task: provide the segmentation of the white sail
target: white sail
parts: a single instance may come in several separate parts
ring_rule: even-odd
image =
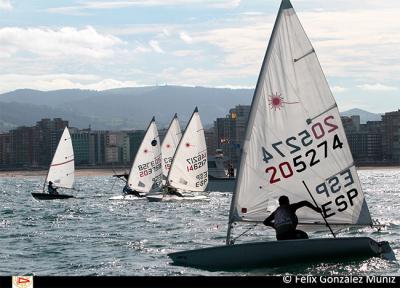
[[[162,171],[161,158],[161,150],[158,132],[154,117],[153,117],[147,129],[146,133],[136,154],[134,159],[128,180],[128,185],[133,190],[146,193],[159,190],[161,186]]]
[[[168,176],[167,182],[171,187],[186,191],[194,191],[201,192],[206,189],[208,182],[207,150],[203,127],[200,118],[197,107],[196,107],[179,143],[174,156]]]
[[[74,154],[71,136],[67,127],[66,126],[60,139],[51,163],[46,180],[46,185],[50,180],[54,183],[56,187],[71,188],[73,187],[74,179],[74,169],[75,171],[74,162]]]
[[[328,223],[333,224],[371,224],[371,219],[342,124],[337,106],[319,63],[315,51],[305,33],[289,0],[283,0],[275,24],[261,70],[252,103],[235,191],[231,206],[230,223],[237,221],[263,221],[277,206],[277,199],[283,195],[288,196],[291,203],[306,200],[313,203],[312,196],[322,210]],[[296,212],[300,223],[317,223],[325,225],[322,216],[309,209],[301,209]]]
[[[176,113],[173,119],[170,124],[161,146],[161,150],[163,166],[163,179],[167,179],[168,175],[171,165],[173,157],[175,153],[177,147],[182,136],[180,125]]]

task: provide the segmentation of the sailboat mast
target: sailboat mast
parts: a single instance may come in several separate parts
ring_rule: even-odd
[[[248,122],[246,127],[245,138],[243,146],[241,150],[240,164],[237,173],[237,180],[235,183],[234,194],[233,192],[230,208],[228,227],[226,241],[226,245],[230,245],[231,232],[233,221],[233,213],[235,205],[237,198],[237,187],[239,187],[238,183],[242,180],[242,177],[240,171],[244,164],[246,158],[247,142],[250,137],[250,133],[254,123],[256,107],[258,105],[260,97],[257,97],[259,89],[261,89],[261,78],[262,72],[266,67],[269,58],[271,53],[271,46],[270,44],[276,36],[277,24],[281,17],[283,9],[293,8],[289,0],[282,0],[273,28],[269,42],[260,71],[255,90],[253,95]]]

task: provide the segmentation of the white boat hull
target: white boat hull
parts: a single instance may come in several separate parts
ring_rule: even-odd
[[[177,201],[208,201],[209,199],[210,198],[204,195],[192,195],[184,194],[184,197],[180,197],[175,195],[166,195],[158,194],[156,195],[149,195],[145,198],[147,198],[149,202],[158,202]]]
[[[147,198],[145,197],[139,197],[132,195],[116,195],[118,196],[113,196],[109,198],[109,200],[113,200],[128,201],[132,201],[143,200]]]
[[[186,266],[199,268],[211,271],[228,270],[245,270],[255,268],[264,268],[282,266],[310,262],[330,262],[351,260],[374,257],[384,257],[389,258],[394,257],[393,252],[387,242],[377,242],[367,237],[349,237],[347,238],[328,238],[306,239],[263,242],[249,243],[221,246],[171,253],[167,255],[173,260],[173,265]]]

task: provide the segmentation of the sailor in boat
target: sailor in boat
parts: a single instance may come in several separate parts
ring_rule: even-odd
[[[167,186],[166,189],[166,193],[167,195],[171,195],[179,197],[184,197],[181,193],[177,191],[177,189],[170,187]]]
[[[48,193],[52,195],[57,195],[59,194],[56,187],[53,186],[53,182],[51,181],[49,181],[48,188]]]
[[[123,194],[126,195],[133,195],[137,197],[144,197],[146,196],[142,195],[137,191],[133,190],[130,188],[128,183],[129,173],[126,173],[122,174],[116,174],[112,176],[115,177],[122,179],[121,178],[121,177],[125,178],[123,179],[126,183],[123,189]]]
[[[230,164],[228,168],[228,175],[230,178],[234,178],[234,168],[232,164]]]
[[[308,236],[306,232],[300,230],[296,230],[298,219],[296,215],[296,210],[301,208],[306,207],[310,208],[319,213],[323,211],[318,207],[314,206],[314,205],[307,201],[301,201],[296,203],[290,204],[289,198],[286,196],[281,196],[279,199],[279,207],[269,216],[263,221],[264,225],[272,227],[276,230],[276,236],[277,240],[304,239],[308,239]]]
[[[123,194],[126,195],[133,195],[137,197],[144,197],[146,196],[142,195],[137,191],[133,190],[130,188],[128,183],[126,183],[123,189]]]

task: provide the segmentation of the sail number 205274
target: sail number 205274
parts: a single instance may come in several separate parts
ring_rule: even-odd
[[[333,141],[324,140],[312,148],[307,150],[303,149],[311,145],[315,140],[320,141],[331,133],[338,129],[338,127],[334,122],[334,116],[330,115],[323,119],[322,124],[321,122],[317,122],[311,126],[311,133],[307,130],[301,131],[298,135],[289,137],[285,141],[281,141],[271,144],[274,153],[269,153],[265,147],[261,147],[263,156],[263,161],[267,163],[274,158],[273,154],[277,154],[283,158],[288,158],[287,161],[282,162],[276,166],[270,166],[265,169],[265,172],[271,176],[269,181],[271,184],[279,182],[283,179],[291,177],[296,172],[300,173],[304,171],[309,167],[312,167],[318,164],[323,159],[328,158],[328,150],[333,149],[340,149],[344,146],[337,133],[333,137]],[[297,152],[301,152],[305,150],[303,153],[292,158],[291,155]]]

